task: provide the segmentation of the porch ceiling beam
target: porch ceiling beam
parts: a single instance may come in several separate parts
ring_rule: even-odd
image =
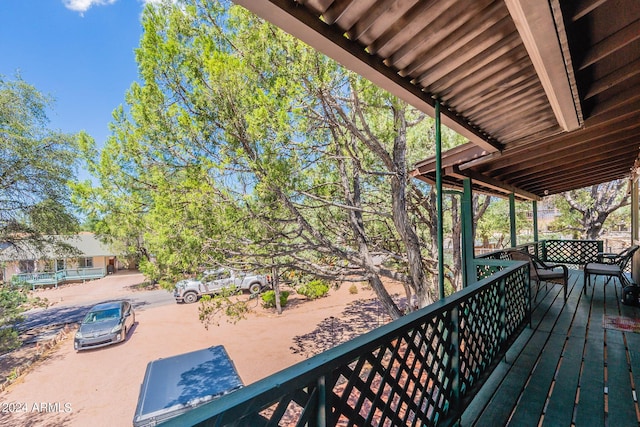
[[[337,28],[328,25],[306,7],[292,0],[234,0],[234,3],[239,4],[257,15],[270,22],[346,67],[369,80],[377,86],[396,96],[432,117],[435,115],[435,100],[431,94],[423,91],[408,79],[401,76],[394,70],[386,65],[382,59],[366,52],[365,47],[350,40]],[[442,113],[442,123],[475,144],[490,152],[500,151],[504,148],[503,144],[495,140],[454,111],[448,110],[443,104]]]
[[[488,154],[486,150],[471,143],[467,143],[448,150],[443,153],[442,164],[443,168],[459,164],[468,162],[474,159],[480,158],[485,155]],[[414,167],[412,174],[414,176],[425,173],[435,172],[435,156],[433,156],[417,163]]]
[[[587,187],[592,183],[594,178],[599,182],[608,182],[617,179],[621,179],[630,178],[631,171],[621,171],[620,167],[613,166],[610,168],[606,168],[602,170],[590,168],[586,171],[575,171],[575,174],[568,176],[566,180],[561,181],[552,179],[542,179],[532,184],[529,190],[535,191],[541,194],[555,194],[574,189]]]
[[[462,172],[458,167],[453,166],[445,169],[445,175],[455,177],[459,179],[470,178],[475,182],[478,183],[488,188],[504,194],[513,194],[520,199],[529,200],[534,200],[538,201],[543,199],[541,197],[535,194],[484,175],[471,171]]]
[[[630,176],[631,170],[621,170],[621,166],[628,163],[628,159],[633,158],[638,154],[638,146],[628,146],[620,148],[615,157],[611,157],[609,162],[604,163],[598,158],[590,160],[588,163],[573,163],[562,171],[530,177],[522,181],[519,181],[520,185],[525,185],[529,188],[543,189],[554,182],[559,182],[560,186],[566,186],[566,182],[581,182],[582,180],[600,176],[605,177],[617,174],[609,180],[615,179],[618,176]],[[600,182],[606,182],[606,179]],[[564,179],[557,179],[560,177]]]
[[[570,60],[569,55],[565,58],[563,46],[559,37],[566,37],[563,26],[556,25],[549,1],[505,0],[505,2],[541,82],[559,125],[566,131],[571,131],[580,128],[583,120],[580,108],[576,103],[579,98],[573,90],[576,87],[572,69],[566,65],[565,59]]]
[[[601,153],[609,153],[618,150],[623,150],[625,146],[637,150],[640,145],[637,141],[637,132],[631,131],[627,131],[617,132],[606,139],[593,139],[593,142],[588,145],[584,144],[573,147],[569,146],[557,151],[551,156],[535,158],[530,161],[512,165],[504,168],[496,168],[492,169],[492,176],[505,181],[516,179],[523,181],[529,176],[534,176],[541,173],[555,171],[571,164],[574,159],[578,158],[583,159],[579,164],[584,164],[591,159],[598,159],[593,162],[601,162]]]
[[[587,120],[585,129],[558,137],[556,136],[536,141],[527,141],[518,144],[509,149],[499,153],[492,153],[460,165],[461,170],[472,168],[479,168],[489,164],[491,169],[500,169],[511,166],[521,164],[523,158],[531,161],[541,157],[549,157],[558,151],[566,148],[575,147],[596,141],[604,138],[609,139],[619,133],[629,131],[635,134],[640,124],[640,116],[637,111],[640,107],[640,97],[633,102],[621,105],[597,116]],[[606,133],[608,129],[616,129],[616,132]]]

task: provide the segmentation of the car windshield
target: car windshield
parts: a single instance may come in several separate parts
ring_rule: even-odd
[[[89,323],[94,323],[103,321],[107,320],[116,319],[120,318],[120,308],[113,308],[111,309],[93,311],[89,312],[85,317],[82,323],[86,324]]]

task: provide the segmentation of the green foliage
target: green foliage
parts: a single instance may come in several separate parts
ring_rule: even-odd
[[[270,290],[261,294],[262,301],[263,301],[262,305],[266,308],[276,308],[275,290]],[[284,308],[287,304],[290,293],[289,291],[280,291],[280,306]]]
[[[510,224],[509,199],[494,199],[489,206],[484,214],[478,221],[476,227],[476,236],[484,241],[485,244],[491,242],[495,243],[499,247],[504,247],[510,244]],[[516,202],[516,229],[520,231],[531,227],[532,223],[531,219],[527,218],[527,214],[531,209],[527,203],[520,202]]]
[[[10,382],[11,382],[15,381],[19,376],[20,375],[19,371],[20,372],[18,368],[13,368],[10,372],[6,379]]]
[[[17,234],[22,239],[38,239],[44,234],[60,234],[76,231],[79,222],[70,214],[70,193],[68,182],[73,179],[78,161],[77,136],[53,132],[47,128],[49,122],[46,113],[52,106],[52,100],[18,77],[10,82],[0,77],[0,241],[12,240]]]
[[[604,227],[611,223],[607,221],[613,214],[611,221],[615,220],[624,223],[626,219],[621,219],[620,214],[624,215],[625,211],[619,211],[618,215],[614,215],[619,209],[628,206],[630,202],[627,180],[617,180],[567,192],[552,199],[555,206],[562,213],[549,227],[552,231],[561,232],[565,234],[571,233],[573,238],[598,239]],[[626,220],[627,224],[631,217],[627,216]]]
[[[237,296],[239,290],[232,288],[224,289],[220,292],[213,295],[203,295],[199,302],[199,318],[206,328],[211,324],[219,325],[220,319],[224,317],[227,322],[234,323],[246,318],[246,316],[251,310],[247,300]]]
[[[141,77],[127,92],[127,107],[115,110],[112,133],[100,155],[89,137],[81,140],[82,153],[96,181],[77,184],[73,194],[96,232],[106,235],[125,252],[140,259],[140,267],[150,279],[171,281],[185,273],[195,273],[202,265],[225,265],[243,269],[293,269],[314,275],[370,275],[372,254],[390,253],[407,284],[423,283],[421,261],[432,257],[430,247],[422,245],[419,237],[434,239],[428,232],[414,239],[414,219],[432,212],[420,212],[423,201],[407,195],[411,190],[407,174],[414,162],[432,154],[433,120],[242,8],[227,2],[200,2],[188,0],[179,3],[148,4],[143,15],[144,32],[136,55]],[[375,287],[395,314],[400,312],[378,279]],[[463,142],[454,133],[445,134],[445,147]],[[412,269],[421,277],[410,279],[405,272]]]
[[[46,308],[48,307],[50,303],[48,299],[46,298],[41,298],[40,296],[36,296],[34,297],[28,297],[28,299],[27,304],[30,309],[33,308]]]
[[[317,299],[323,297],[327,296],[329,289],[329,285],[323,280],[317,279],[309,282],[297,288],[296,291],[297,293],[302,295],[311,300]]]
[[[71,233],[77,231],[78,221],[70,212],[70,191],[67,183],[73,178],[78,160],[77,145],[77,136],[58,133],[48,129],[47,111],[52,107],[52,100],[18,77],[10,82],[0,76],[0,242],[28,242],[37,247],[50,239],[44,235]],[[20,344],[17,332],[11,327],[21,318],[20,314],[27,299],[25,293],[17,283],[3,285],[0,289],[0,353],[11,350]]]
[[[23,319],[21,315],[22,310],[22,306],[27,300],[26,293],[20,288],[16,288],[10,285],[2,285],[0,288],[0,354],[4,353],[18,347],[20,344],[17,331],[12,326]]]

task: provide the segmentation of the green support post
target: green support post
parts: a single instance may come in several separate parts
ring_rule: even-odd
[[[510,227],[511,247],[514,248],[517,246],[517,238],[516,219],[515,198],[515,194],[511,193],[509,196],[509,205],[510,223]]]
[[[327,427],[327,415],[326,382],[326,378],[324,375],[319,377],[317,381],[318,403],[316,418],[317,424],[318,427]]]
[[[441,132],[440,101],[435,100],[435,114],[436,162],[436,189],[437,197],[436,201],[437,213],[437,239],[438,261],[438,274],[439,292],[440,300],[445,298],[444,282],[443,229],[443,203],[442,180],[442,161]]]
[[[630,183],[631,191],[631,241],[632,245],[638,244],[640,240],[640,221],[639,182],[639,178],[634,174],[631,179]],[[632,278],[636,283],[640,283],[640,264],[637,257],[634,256],[631,262],[631,272]]]
[[[640,210],[639,195],[640,193],[639,178],[635,176],[630,180],[631,192],[631,237],[632,245],[636,244],[640,239]]]
[[[477,278],[474,262],[475,253],[474,252],[473,213],[472,192],[472,182],[470,178],[463,179],[463,191],[461,205],[462,237],[462,259],[464,267],[463,274],[463,287],[466,287],[475,282]]]
[[[534,241],[537,245],[539,239],[538,232],[538,218],[537,201],[533,199],[532,204],[533,228],[533,233]]]

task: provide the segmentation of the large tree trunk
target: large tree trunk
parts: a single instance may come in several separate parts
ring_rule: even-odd
[[[623,206],[629,205],[630,201],[628,192],[622,192],[624,187],[628,185],[628,181],[624,180],[617,180],[611,182],[592,186],[590,189],[590,205],[585,205],[580,202],[578,195],[579,190],[564,193],[565,199],[571,208],[581,213],[581,224],[586,239],[595,240],[599,238],[605,221],[611,213]]]
[[[344,160],[338,160],[338,167],[340,174],[344,195],[347,202],[353,209],[349,209],[349,219],[358,247],[361,262],[366,272],[367,280],[385,309],[392,319],[398,319],[403,314],[391,297],[385,287],[377,271],[377,267],[374,263],[368,246],[362,211],[360,176],[358,166],[354,160],[352,160],[352,172],[350,180]],[[339,151],[339,147],[336,146],[337,151],[337,158],[341,159]]]
[[[279,275],[277,266],[273,266],[272,269],[273,291],[274,289],[275,302],[276,310],[278,314],[282,314],[282,308],[280,300],[279,277]]]
[[[404,109],[394,108],[394,121],[396,129],[396,137],[394,141],[393,156],[394,171],[391,180],[393,220],[396,229],[405,245],[410,276],[419,307],[424,307],[433,302],[430,295],[426,279],[421,250],[421,244],[408,215],[406,193],[408,176],[407,175],[406,152],[407,147],[406,134],[406,122]]]

